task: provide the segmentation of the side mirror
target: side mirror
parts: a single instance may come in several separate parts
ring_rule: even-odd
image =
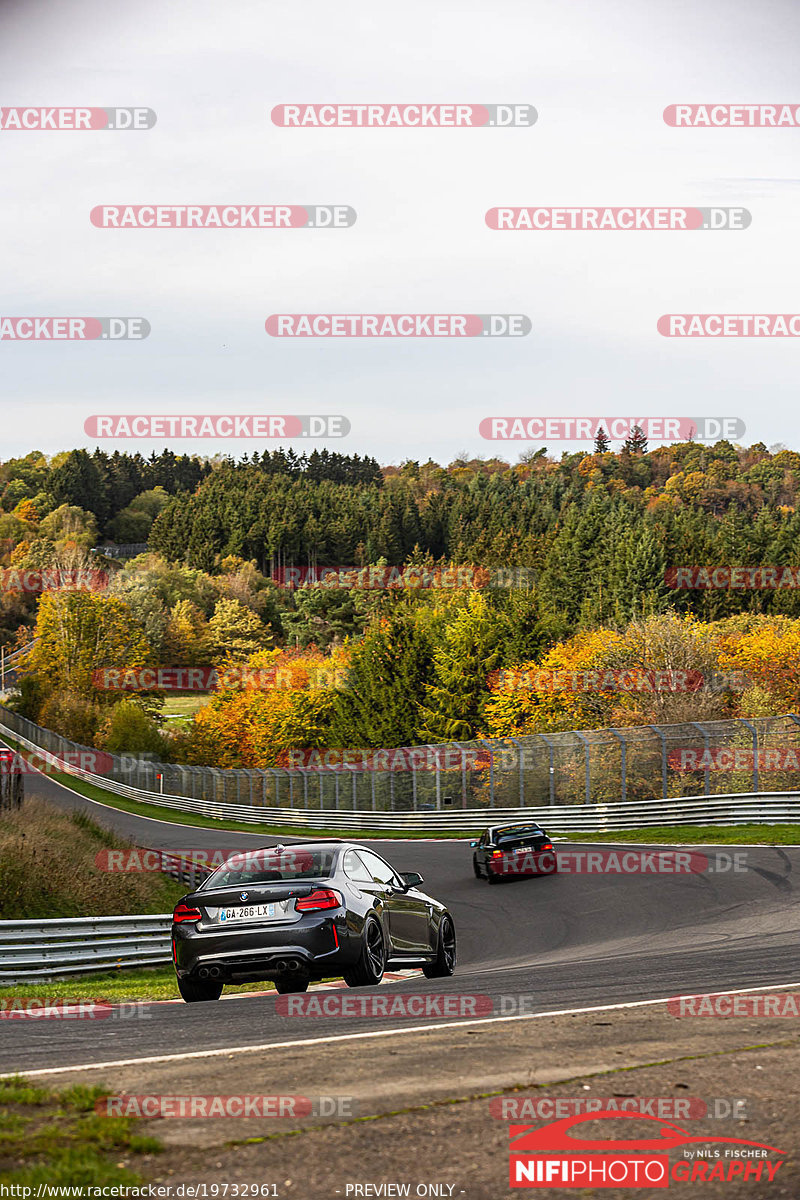
[[[401,872],[400,877],[403,882],[405,891],[412,889],[424,882],[423,877],[419,874],[415,872]]]
[[[476,841],[470,841],[469,845],[472,849],[478,846],[478,842]]]

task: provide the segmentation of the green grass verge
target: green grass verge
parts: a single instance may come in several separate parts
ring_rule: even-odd
[[[0,1179],[5,1186],[69,1185],[74,1187],[136,1185],[145,1181],[139,1170],[148,1167],[163,1148],[156,1139],[136,1133],[135,1119],[97,1115],[94,1105],[113,1090],[103,1085],[92,1087],[78,1085],[58,1092],[34,1086],[22,1076],[0,1079]]]
[[[180,999],[173,967],[169,965],[155,968],[131,968],[39,983],[20,982],[9,985],[0,985],[0,1004],[7,1006],[12,1002],[31,999],[68,1002],[102,1000],[114,1004],[130,1002]],[[259,982],[237,985],[225,985],[225,995],[239,992],[274,991],[272,983]]]
[[[168,727],[178,727],[188,724],[191,719],[200,709],[208,704],[210,700],[210,693],[193,693],[189,694],[172,694],[165,699],[161,715]]]
[[[788,845],[800,844],[800,824],[745,824],[734,826],[695,826],[661,827],[624,831],[608,831],[563,835],[574,841],[593,841],[644,843],[741,844]]]

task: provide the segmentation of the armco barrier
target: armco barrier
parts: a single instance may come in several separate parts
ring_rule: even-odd
[[[551,803],[511,805],[497,802],[510,792],[497,781],[496,757],[504,747],[494,745],[484,804],[427,810],[427,806],[378,808],[355,804],[357,773],[352,774],[352,804],[348,803],[350,780],[340,772],[327,772],[335,778],[336,790],[331,789],[332,808],[323,803],[322,774],[311,770],[277,771],[230,771],[183,767],[172,764],[146,763],[150,777],[170,771],[174,773],[164,791],[132,786],[110,775],[96,776],[59,757],[56,748],[86,750],[0,707],[0,729],[19,745],[33,751],[60,771],[125,798],[218,820],[233,820],[247,824],[356,832],[360,830],[465,832],[503,821],[536,820],[554,833],[602,831],[690,824],[735,825],[746,823],[800,822],[800,792],[791,790],[674,796],[600,803],[580,802],[559,805]],[[199,798],[174,792],[175,781],[196,770],[213,779],[212,798]],[[266,776],[281,776],[276,785],[291,797],[291,805],[268,804],[256,794],[255,779],[262,785]],[[234,777],[236,795],[241,795],[241,777],[251,777],[250,804],[228,800],[228,777]],[[800,726],[800,718],[790,715],[769,720],[787,723],[792,730]],[[520,769],[520,795],[523,774]]]
[[[267,826],[286,826],[347,832],[371,829],[402,832],[446,831],[465,832],[506,821],[527,820],[542,822],[551,833],[578,833],[692,824],[730,826],[748,823],[800,823],[800,792],[717,795],[610,804],[464,809],[447,812],[421,812],[391,813],[352,811],[333,812],[209,802],[137,789],[79,769],[16,734],[15,740],[30,749],[34,749],[59,770],[125,798],[210,818]]]
[[[10,983],[129,967],[162,965],[171,961],[170,914],[13,921],[0,921],[0,985]]]

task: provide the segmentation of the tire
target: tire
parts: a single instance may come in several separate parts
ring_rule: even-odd
[[[361,953],[358,962],[342,974],[347,987],[376,986],[382,981],[387,957],[385,940],[383,930],[378,920],[370,915],[365,922]]]
[[[302,976],[288,976],[275,980],[275,990],[281,995],[293,993],[299,993],[306,992],[310,982],[308,977]]]
[[[423,974],[429,979],[452,976],[455,969],[457,956],[456,947],[456,937],[453,923],[449,915],[444,915],[440,924],[436,957],[433,962],[423,965]]]
[[[474,874],[477,879],[481,879],[482,875],[479,869],[476,856],[473,856],[473,866]]]
[[[223,989],[223,983],[213,980],[201,980],[185,979],[178,977],[177,983],[180,994],[184,1001],[189,1003],[219,1000]]]

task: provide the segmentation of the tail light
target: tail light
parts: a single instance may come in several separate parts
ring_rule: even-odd
[[[542,844],[541,849],[545,851],[553,851],[553,845],[547,842]]]
[[[295,903],[296,911],[315,911],[337,908],[342,904],[341,896],[335,891],[331,889],[318,889],[306,897],[298,898]]]
[[[492,853],[492,858],[503,857],[505,853],[501,850],[494,850]]]
[[[175,909],[173,915],[173,922],[178,923],[197,922],[201,920],[202,914],[198,908],[188,906],[184,904],[179,904]]]

